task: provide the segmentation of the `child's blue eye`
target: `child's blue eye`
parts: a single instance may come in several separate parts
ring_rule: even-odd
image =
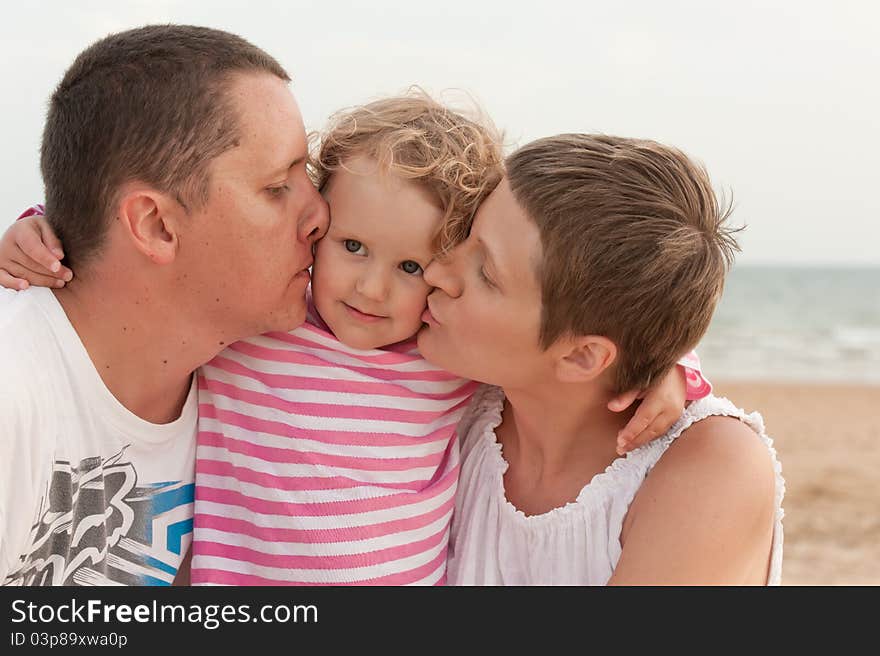
[[[417,263],[413,261],[409,260],[401,263],[399,267],[407,273],[414,275],[422,272],[422,267]]]
[[[361,250],[363,246],[362,246],[361,242],[355,240],[348,239],[344,240],[344,245],[347,250],[352,253],[356,253]]]

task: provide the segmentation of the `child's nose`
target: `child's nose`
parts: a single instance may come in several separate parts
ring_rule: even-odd
[[[365,297],[377,301],[385,301],[389,292],[389,277],[381,266],[367,266],[358,279],[356,287],[358,292]]]

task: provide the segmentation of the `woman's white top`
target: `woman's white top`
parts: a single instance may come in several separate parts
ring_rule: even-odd
[[[781,503],[784,495],[785,483],[772,441],[765,433],[762,417],[756,412],[747,414],[725,398],[709,396],[692,403],[664,436],[615,460],[605,471],[596,475],[581,491],[575,501],[540,515],[528,516],[515,508],[505,497],[503,475],[507,467],[494,431],[501,421],[504,398],[503,390],[485,385],[476,394],[459,427],[462,461],[459,486],[451,536],[448,582],[454,585],[605,585],[610,578],[621,554],[620,534],[630,505],[648,473],[672,442],[693,423],[713,415],[735,416],[753,429],[767,446],[775,467],[775,522],[768,585],[779,585],[781,577],[783,535]]]

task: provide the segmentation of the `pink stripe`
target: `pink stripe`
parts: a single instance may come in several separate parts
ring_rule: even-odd
[[[242,482],[252,483],[270,489],[302,491],[315,490],[327,490],[348,489],[365,486],[364,481],[356,480],[349,477],[299,477],[291,476],[287,477],[272,475],[242,467],[229,465],[230,469],[225,468],[229,463],[201,458],[197,462],[196,473],[211,474],[224,476],[228,475]],[[425,481],[418,481],[390,482],[384,483],[380,481],[368,483],[370,487],[383,488],[395,490],[408,490],[419,491],[425,487]],[[197,482],[195,498],[199,499],[199,486]]]
[[[205,379],[201,388],[215,394],[261,407],[275,409],[289,414],[316,417],[327,417],[335,419],[361,419],[367,421],[393,421],[417,424],[428,424],[440,418],[445,414],[465,405],[469,399],[461,401],[451,408],[444,408],[433,411],[422,411],[391,408],[375,407],[345,403],[341,404],[323,403],[307,403],[285,400],[274,394],[247,390],[228,383]]]
[[[337,340],[332,334],[316,326],[306,323],[290,333],[268,333],[261,336],[262,339],[270,339],[285,344],[289,344],[298,347],[325,351],[352,358],[357,361],[369,363],[376,365],[386,365],[390,366],[406,364],[413,362],[422,362],[423,358],[415,351],[416,346],[414,341],[408,342],[409,347],[402,351],[389,351],[379,350],[378,354],[371,355],[372,351],[358,351],[351,349]],[[330,344],[309,338],[309,334],[331,340]],[[252,344],[255,340],[245,340]]]
[[[412,584],[420,581],[435,572],[439,568],[443,568],[445,577],[445,568],[448,551],[445,549],[428,563],[410,571],[397,573],[369,580],[369,585],[376,585],[395,586]]]
[[[218,503],[223,505],[241,507],[258,514],[288,517],[327,517],[345,515],[353,515],[395,508],[400,508],[429,501],[439,496],[451,485],[455,483],[455,478],[451,472],[439,486],[427,488],[423,493],[409,493],[389,495],[375,498],[308,503],[294,503],[259,499],[237,491],[218,488],[204,484],[198,486],[197,501]]]
[[[196,585],[203,584],[211,584],[245,586],[289,585],[328,586],[357,585],[405,585],[419,582],[436,571],[439,567],[444,567],[447,554],[445,549],[428,563],[409,571],[363,580],[357,580],[346,583],[322,583],[290,581],[282,581],[251,575],[215,569],[207,569],[193,568],[192,573],[192,583]],[[445,572],[441,580],[445,584],[446,577]],[[198,553],[195,546],[194,553]]]
[[[309,390],[356,394],[389,396],[389,386],[387,382],[355,381],[271,373],[256,370],[221,355],[215,358],[202,369],[207,373],[212,368],[234,375],[246,377],[260,382],[274,389],[286,389]],[[460,387],[448,392],[439,393],[419,392],[402,385],[394,385],[393,395],[401,397],[434,400],[446,400],[472,394],[480,384],[472,381],[464,381]],[[209,380],[215,379],[209,374],[205,377]],[[200,377],[200,386],[204,379]]]
[[[453,469],[457,472],[459,468],[458,460],[459,450],[457,435],[453,433],[452,439],[449,440],[444,451],[443,458],[435,473],[431,483],[435,483],[449,465],[450,461],[454,462]]]
[[[443,453],[435,453],[421,457],[387,458],[377,457],[345,456],[274,447],[262,446],[209,431],[199,431],[198,442],[200,447],[209,446],[223,448],[232,453],[237,453],[265,461],[291,465],[301,465],[335,467],[365,471],[407,471],[413,468],[434,467],[442,460]]]
[[[247,535],[264,541],[306,543],[304,544],[347,542],[382,537],[423,527],[451,513],[455,499],[450,499],[442,505],[426,513],[417,516],[360,526],[342,526],[332,529],[296,529],[263,527],[257,526],[248,521],[201,513],[196,507],[195,520],[196,536],[199,530],[212,529],[231,534]]]
[[[397,446],[411,446],[415,444],[428,444],[441,440],[445,441],[454,433],[458,418],[457,414],[452,414],[449,418],[452,422],[441,427],[424,436],[410,436],[397,433],[373,433],[366,431],[338,431],[301,428],[287,423],[262,419],[244,414],[218,408],[208,404],[200,404],[199,409],[200,419],[216,419],[226,425],[233,426],[255,433],[265,433],[281,437],[294,438],[317,441],[322,443],[357,446]]]
[[[228,348],[253,357],[275,363],[282,363],[312,365],[326,367],[330,366],[326,361],[310,354],[287,350],[265,348],[244,342],[237,342]],[[449,373],[437,370],[419,371],[399,371],[388,369],[377,369],[373,367],[363,367],[344,365],[334,365],[346,370],[361,373],[368,377],[393,381],[398,380],[411,380],[435,382],[456,381],[459,377]]]
[[[437,533],[418,541],[363,553],[342,555],[292,555],[268,554],[246,547],[225,545],[214,542],[204,542],[200,544],[199,555],[220,557],[261,566],[292,569],[320,569],[329,570],[365,568],[399,560],[425,552],[447,541],[448,537],[448,526]]]
[[[205,501],[240,507],[262,514],[291,517],[302,516],[327,516],[357,514],[402,507],[431,500],[445,492],[448,488],[456,483],[457,471],[450,471],[435,484],[417,491],[393,494],[378,497],[329,501],[316,501],[309,503],[297,503],[262,499],[230,489],[219,488],[206,484],[199,484],[197,488],[196,501]],[[277,491],[277,488],[269,486],[268,490]],[[241,478],[236,477],[236,481],[243,482]]]

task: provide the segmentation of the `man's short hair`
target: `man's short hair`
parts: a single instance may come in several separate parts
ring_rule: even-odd
[[[725,277],[738,246],[727,223],[731,208],[719,205],[705,170],[678,150],[655,142],[599,135],[564,134],[531,142],[507,158],[507,170],[513,195],[539,228],[544,254],[537,273],[542,292],[541,345],[546,349],[560,337],[595,334],[610,338],[619,348],[614,392],[649,387],[704,336],[723,289]]]
[[[210,161],[237,144],[239,136],[238,118],[226,91],[233,72],[265,72],[289,82],[289,76],[276,60],[238,35],[203,27],[176,25],[153,25],[112,34],[90,46],[77,57],[51,97],[42,143],[41,168],[45,186],[46,214],[63,243],[69,264],[80,264],[96,254],[102,246],[121,185],[132,180],[141,181],[175,197],[188,211],[203,206],[208,198]]]

